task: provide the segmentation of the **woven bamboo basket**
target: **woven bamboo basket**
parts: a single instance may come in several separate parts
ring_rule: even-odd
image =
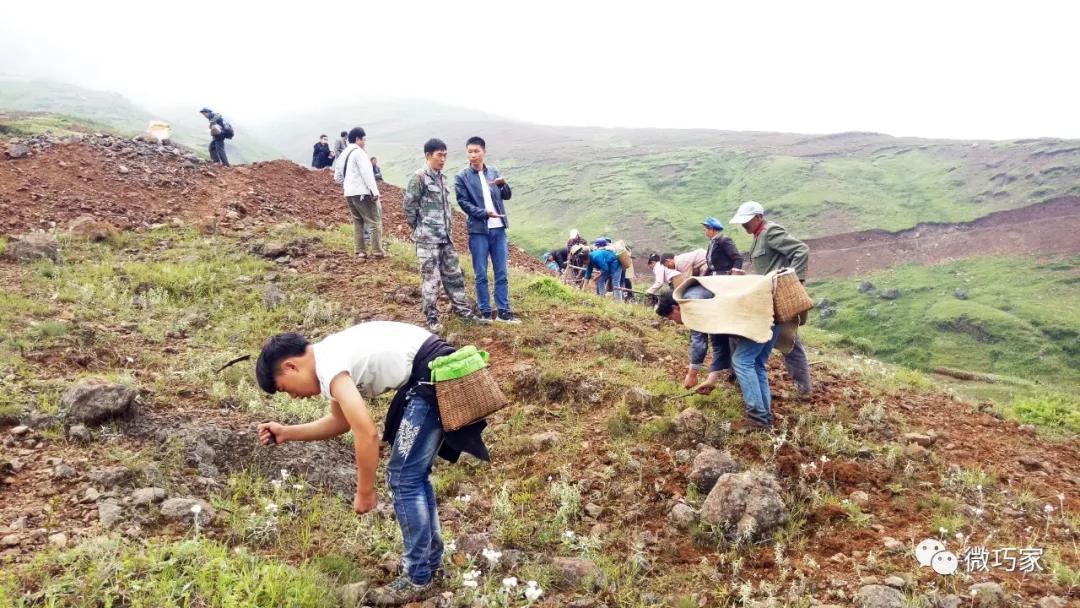
[[[489,369],[486,367],[461,378],[437,382],[435,384],[442,426],[445,431],[455,431],[478,421],[507,406],[508,401],[495,380]]]
[[[797,275],[793,269],[785,269],[778,272],[774,278],[773,298],[774,302],[774,314],[777,320],[784,324],[797,318],[803,313],[813,308],[813,303]]]

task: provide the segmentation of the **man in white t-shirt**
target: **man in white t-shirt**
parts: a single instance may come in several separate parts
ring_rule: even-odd
[[[373,257],[380,259],[387,255],[383,246],[382,211],[380,194],[371,161],[366,152],[366,133],[362,127],[355,127],[348,134],[350,144],[342,151],[340,159],[334,163],[335,181],[343,185],[343,192],[353,218],[356,255],[361,259],[367,259],[367,234],[371,234]]]
[[[453,353],[454,349],[426,329],[403,323],[382,321],[363,323],[331,335],[313,344],[297,333],[282,333],[271,338],[262,350],[255,367],[258,384],[267,394],[282,391],[296,398],[324,397],[329,400],[329,413],[316,421],[295,425],[283,425],[273,421],[258,425],[261,443],[271,445],[287,442],[324,440],[353,431],[357,469],[357,487],[353,509],[360,514],[376,507],[375,477],[379,456],[379,436],[365,401],[395,389],[397,393],[389,409],[382,439],[392,446],[387,475],[395,511],[404,538],[403,574],[389,585],[373,590],[366,600],[377,605],[394,605],[422,600],[435,594],[434,581],[440,571],[443,549],[435,497],[429,477],[436,455],[453,462],[463,451],[487,461],[488,454],[479,435],[485,425],[482,421],[455,432],[443,432],[428,365],[435,358]]]

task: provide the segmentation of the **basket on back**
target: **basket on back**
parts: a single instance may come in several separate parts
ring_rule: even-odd
[[[442,426],[445,431],[455,431],[478,421],[507,406],[508,401],[496,382],[488,366],[489,353],[477,349],[473,346],[466,346],[453,354],[438,358],[430,363],[431,379],[435,386]]]
[[[796,319],[803,313],[813,308],[813,303],[793,268],[779,270],[774,276],[773,294],[774,312],[775,318],[782,324]]]

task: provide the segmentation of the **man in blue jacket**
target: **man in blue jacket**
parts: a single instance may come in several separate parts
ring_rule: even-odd
[[[486,319],[491,319],[491,306],[489,296],[487,269],[489,255],[492,263],[494,278],[494,298],[498,313],[495,321],[515,324],[520,322],[510,309],[508,290],[508,245],[506,231],[509,226],[503,201],[511,198],[511,188],[500,175],[498,169],[485,165],[486,143],[481,137],[473,136],[466,141],[466,150],[470,165],[458,173],[455,182],[457,202],[468,217],[469,245],[475,277],[479,315]]]

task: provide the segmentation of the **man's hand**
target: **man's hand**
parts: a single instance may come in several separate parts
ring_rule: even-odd
[[[498,186],[501,186],[506,184],[506,180],[502,177],[498,177],[495,179],[488,183]]]
[[[733,275],[746,275],[747,273],[742,269],[736,268],[732,268],[730,272],[732,276]]]
[[[716,383],[710,379],[705,382],[701,384],[694,389],[698,394],[706,395],[711,393],[716,387]]]
[[[501,219],[506,217],[505,216],[497,213],[498,212],[492,211],[487,211],[487,216],[490,218],[497,218]]]
[[[358,514],[366,513],[374,509],[377,504],[377,495],[373,487],[365,490],[358,490],[355,496],[353,505],[354,511]]]
[[[284,436],[285,426],[276,422],[268,422],[259,424],[257,430],[261,444],[266,445],[271,445],[284,443],[289,440]]]
[[[688,371],[688,372],[684,380],[683,387],[689,389],[695,387],[698,383],[698,372],[695,368]]]

